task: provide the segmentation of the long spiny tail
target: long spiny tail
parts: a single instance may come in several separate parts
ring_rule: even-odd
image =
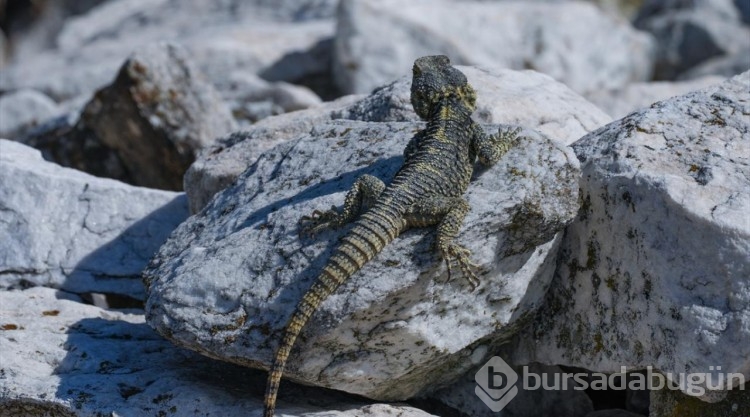
[[[278,390],[286,362],[297,337],[303,327],[322,302],[344,282],[369,261],[399,234],[402,225],[398,224],[399,220],[387,215],[381,211],[374,208],[363,215],[361,219],[357,221],[351,231],[342,239],[342,243],[334,252],[320,275],[298,304],[295,311],[286,326],[283,338],[277,350],[273,364],[269,371],[264,402],[265,406],[264,417],[273,417]]]

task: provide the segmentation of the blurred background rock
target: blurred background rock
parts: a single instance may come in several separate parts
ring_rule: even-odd
[[[347,94],[367,93],[408,73],[414,58],[427,54],[449,54],[454,64],[538,70],[565,84],[616,118],[653,102],[715,83],[750,67],[750,7],[747,0],[667,0],[517,1],[425,0],[408,2],[365,0],[220,0],[0,0],[0,135],[41,149],[46,159],[97,175],[119,179],[134,184],[177,190],[182,188],[179,179],[195,158],[217,138],[248,127],[266,117],[317,106]],[[184,51],[180,59],[203,96],[213,98],[210,118],[224,120],[219,114],[231,113],[232,122],[216,123],[199,138],[184,142],[170,179],[152,178],[135,173],[133,168],[147,163],[122,154],[132,141],[152,144],[149,153],[170,154],[163,140],[155,139],[156,131],[164,137],[181,136],[168,124],[148,129],[116,146],[103,130],[92,127],[92,102],[95,92],[107,89],[131,59],[153,44],[166,42]],[[184,99],[175,106],[162,106],[167,120],[208,119],[201,106],[185,106],[200,100],[185,98],[197,92],[178,87],[171,93]],[[160,81],[152,81],[150,86],[158,90]]]

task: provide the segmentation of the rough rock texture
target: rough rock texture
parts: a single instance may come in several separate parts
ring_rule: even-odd
[[[479,417],[518,417],[537,416],[578,417],[585,416],[594,410],[592,402],[585,392],[570,388],[566,390],[525,390],[522,386],[522,380],[516,383],[519,393],[499,412],[495,412],[482,402],[475,392],[477,385],[475,377],[477,368],[466,374],[461,380],[447,387],[429,395],[429,401],[437,401],[461,412],[466,416]],[[555,376],[566,372],[559,367],[531,363],[528,367],[529,372],[538,375],[542,375],[550,381],[554,380]],[[519,377],[522,373],[521,367],[512,367]]]
[[[0,96],[0,137],[15,138],[22,135],[25,131],[46,120],[58,115],[60,110],[55,102],[45,95],[37,91],[29,89],[24,89]]]
[[[716,86],[667,100],[611,124],[582,138],[573,146],[582,162],[581,196],[583,205],[576,221],[567,228],[555,281],[533,326],[521,338],[515,351],[517,359],[574,366],[601,372],[616,371],[622,366],[641,368],[651,366],[678,379],[679,373],[713,372],[712,388],[721,386],[717,373],[737,373],[750,377],[750,203],[750,71]],[[721,365],[721,371],[709,370]]]
[[[190,200],[191,212],[195,213],[204,207],[216,193],[233,182],[235,178],[255,161],[260,153],[299,134],[309,132],[315,125],[329,120],[344,119],[376,122],[397,121],[418,121],[410,102],[410,77],[404,77],[378,89],[368,96],[350,96],[314,109],[264,119],[244,132],[240,132],[221,139],[209,150],[203,153],[185,174],[185,189]],[[610,117],[567,87],[542,74],[531,71],[517,71],[493,68],[479,68],[458,66],[477,91],[477,109],[474,114],[475,120],[486,123],[502,123],[529,126],[564,144],[570,144],[587,133],[611,121]]]
[[[190,204],[191,213],[196,213],[205,207],[214,195],[234,182],[237,177],[255,162],[260,154],[280,144],[307,132],[318,124],[333,120],[333,113],[357,101],[358,96],[348,96],[332,102],[328,102],[314,108],[266,118],[261,120],[245,131],[239,131],[218,139],[210,148],[205,150],[184,174],[184,185]]]
[[[168,44],[155,44],[144,48],[133,55],[127,60],[112,84],[98,91],[84,109],[79,123],[91,130],[98,140],[105,146],[114,150],[122,161],[132,182],[137,185],[163,189],[182,190],[182,177],[201,149],[207,146],[216,138],[235,130],[237,126],[229,110],[214,90],[193,68],[184,50],[177,46]]]
[[[635,26],[652,34],[656,40],[659,50],[654,71],[656,79],[672,80],[681,73],[713,57],[738,54],[746,56],[750,56],[750,27],[741,23],[739,11],[732,0],[709,0],[675,1],[654,0],[646,2],[635,21]],[[735,72],[721,75],[731,76],[739,72]]]
[[[455,64],[497,66],[518,69],[533,69],[547,74],[582,93],[603,88],[616,88],[633,81],[642,81],[650,78],[653,59],[653,42],[649,35],[634,30],[624,21],[606,15],[593,5],[582,2],[461,2],[438,0],[419,0],[406,3],[395,0],[343,0],[340,4],[334,54],[334,77],[344,92],[365,93],[408,72],[416,57],[438,53],[448,55]]]
[[[149,259],[176,226],[187,217],[187,202],[182,194],[134,187],[112,180],[98,178],[44,161],[38,151],[15,142],[0,139],[0,288],[39,285],[55,287],[78,293],[98,292],[121,294],[142,300],[144,293],[139,274]]]
[[[744,417],[750,409],[750,389],[746,382],[744,390],[736,389],[730,390],[726,392],[726,398],[714,403],[703,402],[696,398],[688,396],[676,390],[651,390],[651,407],[649,411],[649,417],[703,416],[736,417]]]
[[[433,229],[413,229],[397,239],[331,296],[305,328],[284,374],[296,380],[385,400],[404,399],[460,376],[489,353],[489,346],[511,336],[535,309],[547,286],[556,253],[556,234],[577,211],[577,161],[569,148],[527,129],[520,144],[472,183],[466,197],[472,207],[458,240],[473,251],[473,258],[485,271],[481,288],[472,293],[460,277],[446,283],[447,274],[432,247]],[[257,162],[198,214],[179,227],[151,262],[143,275],[148,289],[147,322],[176,343],[214,357],[259,368],[268,367],[282,329],[294,307],[327,260],[341,231],[326,231],[313,240],[298,238],[297,223],[301,215],[342,203],[345,191],[365,172],[388,181],[402,162],[403,146],[422,124],[411,122],[371,123],[352,121],[321,123],[314,129],[261,155]]]
[[[609,90],[601,90],[587,95],[587,99],[598,106],[615,119],[619,119],[636,110],[647,107],[653,103],[714,85],[726,80],[725,77],[708,75],[697,79],[678,82],[656,82],[634,83],[621,88]]]
[[[0,376],[0,415],[7,417],[49,416],[88,417],[107,415],[130,416],[212,416],[217,417],[258,415],[262,407],[265,373],[212,360],[173,345],[159,336],[144,323],[142,311],[118,312],[82,304],[76,296],[46,288],[34,288],[23,291],[0,291],[0,347],[3,371]],[[402,405],[370,404],[338,394],[310,388],[288,386],[279,403],[279,415],[294,417],[323,415],[341,417],[371,416],[430,417],[426,412]]]
[[[60,101],[84,94],[88,95],[110,82],[126,57],[144,45],[158,41],[180,42],[188,49],[197,66],[212,81],[219,81],[234,70],[240,69],[251,72],[259,72],[292,52],[309,48],[324,38],[330,38],[334,31],[333,13],[335,0],[323,0],[271,2],[264,0],[234,2],[207,2],[203,0],[121,0],[108,2],[83,15],[68,20],[55,40],[57,49],[31,55],[8,66],[0,80],[0,90],[10,90],[26,87],[34,88]]]

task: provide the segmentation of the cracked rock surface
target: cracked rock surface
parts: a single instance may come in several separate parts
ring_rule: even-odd
[[[711,386],[727,388],[717,376],[721,373],[739,373],[750,379],[750,168],[750,71],[712,87],[664,101],[595,131],[573,145],[582,165],[581,195],[582,207],[577,219],[566,230],[555,280],[533,326],[517,339],[517,362],[526,360],[580,367],[599,372],[619,371],[621,365],[637,369],[649,366],[664,373],[712,373]],[[683,388],[687,394],[702,396],[700,390]],[[709,367],[722,367],[713,372]]]
[[[139,274],[149,259],[176,226],[187,217],[187,203],[183,194],[130,186],[114,180],[98,178],[72,169],[65,168],[43,160],[39,151],[16,142],[0,139],[0,253],[0,288],[4,289],[28,285],[40,285],[59,288],[78,293],[94,292],[119,294],[142,300],[144,293]]]
[[[160,337],[146,324],[141,309],[123,312],[107,310],[84,304],[74,295],[47,288],[37,287],[21,291],[0,291],[0,350],[2,354],[2,371],[0,375],[0,415],[7,417],[48,416],[62,417],[131,416],[181,416],[214,417],[260,415],[266,373],[212,360],[176,346]],[[278,405],[278,415],[293,417],[331,416],[340,417],[374,416],[429,417],[429,413],[401,404],[369,404],[338,393],[299,386],[286,386]]]
[[[308,384],[327,387],[382,400],[402,400],[456,378],[490,354],[490,346],[510,337],[535,310],[546,289],[554,266],[558,233],[578,211],[578,162],[570,149],[533,130],[523,130],[521,142],[496,165],[477,176],[466,195],[472,209],[457,240],[473,251],[473,258],[484,271],[481,287],[473,292],[461,277],[448,282],[445,267],[433,250],[434,229],[414,229],[403,234],[326,300],[305,329],[287,365],[286,377]],[[324,123],[262,154],[258,161],[200,212],[181,225],[164,245],[144,273],[148,294],[146,310],[148,324],[177,344],[217,358],[258,368],[268,368],[283,327],[296,305],[324,265],[343,230],[322,233],[314,239],[299,239],[297,223],[301,215],[342,204],[345,192],[361,174],[371,174],[389,182],[402,162],[403,146],[423,124],[412,122],[376,123],[340,120]],[[497,125],[486,125],[487,130],[497,130]]]

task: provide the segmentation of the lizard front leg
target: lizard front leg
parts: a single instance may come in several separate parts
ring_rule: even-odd
[[[436,247],[446,264],[449,280],[451,279],[452,262],[455,262],[459,267],[463,276],[469,283],[473,290],[477,288],[480,282],[474,270],[479,267],[471,261],[471,252],[466,248],[455,242],[466,215],[469,211],[470,207],[467,201],[460,197],[433,196],[425,199],[413,205],[407,213],[406,218],[409,227],[423,227],[437,224],[437,237],[435,243]]]
[[[496,163],[514,144],[518,139],[518,134],[521,128],[500,128],[497,134],[493,135],[487,135],[479,125],[474,124],[473,146],[481,164],[486,166],[490,166]]]
[[[365,174],[358,178],[352,187],[347,193],[341,213],[333,205],[329,211],[316,210],[309,216],[303,216],[300,220],[301,229],[300,234],[312,236],[321,231],[326,229],[337,228],[349,223],[355,219],[368,208],[372,206],[385,188],[385,184],[379,179],[371,175]]]

